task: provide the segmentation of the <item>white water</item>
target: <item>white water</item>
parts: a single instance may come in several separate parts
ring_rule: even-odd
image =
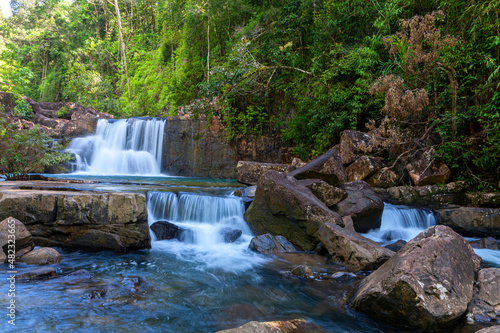
[[[67,151],[75,153],[75,161],[72,165],[72,171],[79,173],[97,175],[160,175],[165,119],[147,119],[132,118],[128,119],[112,120],[101,119],[97,122],[96,135],[73,139]]]
[[[265,262],[264,258],[247,249],[252,236],[250,229],[243,218],[244,206],[240,198],[232,196],[221,197],[187,193],[148,192],[148,212],[150,225],[159,220],[166,220],[182,228],[192,231],[191,236],[181,240],[167,240],[157,241],[152,233],[152,246],[153,250],[169,252],[184,260],[201,264],[202,268],[217,268],[233,272],[243,271]],[[221,231],[225,227],[242,230],[242,236],[233,243],[225,243]]]
[[[372,230],[365,234],[362,235],[384,245],[390,244],[398,240],[402,240],[409,241],[427,228],[436,224],[436,221],[431,210],[420,209],[403,206],[397,206],[385,203],[381,224],[381,228]]]

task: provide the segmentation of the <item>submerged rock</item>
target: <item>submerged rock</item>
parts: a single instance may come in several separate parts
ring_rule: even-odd
[[[384,248],[375,242],[362,236],[353,230],[348,228],[342,228],[336,224],[326,223],[318,230],[318,237],[327,249],[333,261],[341,264],[352,270],[359,271],[367,271],[376,269],[381,266],[384,262],[390,259],[394,252]]]
[[[321,225],[328,222],[344,225],[340,216],[332,211],[307,188],[294,178],[275,171],[267,171],[259,180],[255,197],[250,207],[245,214],[246,219],[255,234],[261,234],[270,233],[274,235],[282,235],[300,250],[310,251],[314,249],[318,243],[317,232]]]
[[[315,274],[309,266],[304,265],[300,265],[291,270],[291,273],[297,276],[303,277],[306,278],[313,279],[315,278]]]
[[[365,181],[354,181],[340,185],[340,188],[347,192],[348,196],[346,199],[330,208],[342,216],[351,216],[354,224],[354,229],[358,232],[368,232],[369,230],[379,228],[381,224],[381,220],[384,207],[383,201],[378,197],[370,186]]]
[[[29,265],[45,265],[58,263],[62,261],[62,257],[60,253],[55,249],[46,247],[42,247],[34,250],[24,255],[17,260],[25,263]]]
[[[500,268],[486,268],[479,271],[473,299],[469,306],[467,317],[475,320],[476,321],[500,321]]]
[[[17,275],[16,277],[16,281],[23,282],[28,282],[34,280],[39,280],[52,278],[57,276],[56,270],[52,267],[41,267],[43,268],[34,269]]]
[[[302,319],[294,319],[296,320],[283,321],[261,322],[253,321],[236,328],[219,331],[216,333],[297,333],[301,332],[316,333],[326,333],[322,328],[316,325],[309,323]]]
[[[249,245],[249,248],[254,251],[264,254],[274,254],[290,252],[296,252],[295,248],[285,237],[279,236],[274,236],[270,234],[265,234],[252,238],[252,239]]]
[[[220,234],[222,235],[224,242],[228,243],[232,243],[236,241],[242,234],[242,230],[238,229],[234,229],[229,227],[225,227],[220,230]]]
[[[480,260],[466,240],[446,226],[434,226],[425,230],[403,247],[400,251],[363,281],[351,305],[356,309],[374,317],[396,324],[408,325],[432,330],[451,325],[463,316],[473,295],[474,278],[480,266]]]
[[[91,280],[92,278],[91,273],[84,269],[79,270],[71,273],[61,278],[64,282],[69,283],[79,283],[85,281]]]

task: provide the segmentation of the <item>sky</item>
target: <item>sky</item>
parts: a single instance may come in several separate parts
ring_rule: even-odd
[[[10,0],[0,0],[0,6],[3,13],[4,17],[8,18],[11,14],[10,4]]]

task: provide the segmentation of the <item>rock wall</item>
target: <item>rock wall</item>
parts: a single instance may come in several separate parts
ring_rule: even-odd
[[[236,178],[236,165],[239,160],[248,160],[271,163],[279,163],[286,162],[286,154],[279,137],[239,137],[230,142],[222,129],[222,125],[219,119],[214,117],[210,122],[204,119],[191,119],[185,116],[167,117],[163,149],[162,171],[172,175],[217,178]]]

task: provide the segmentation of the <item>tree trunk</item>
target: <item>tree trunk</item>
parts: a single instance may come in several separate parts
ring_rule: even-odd
[[[131,99],[131,95],[130,82],[128,72],[127,60],[125,46],[123,38],[122,26],[120,12],[117,0],[114,0],[114,5],[116,10],[118,27],[119,29],[119,35],[121,47],[122,55],[124,60],[125,72],[127,82],[128,90],[128,96],[130,108],[131,116],[133,116],[133,111]]]

